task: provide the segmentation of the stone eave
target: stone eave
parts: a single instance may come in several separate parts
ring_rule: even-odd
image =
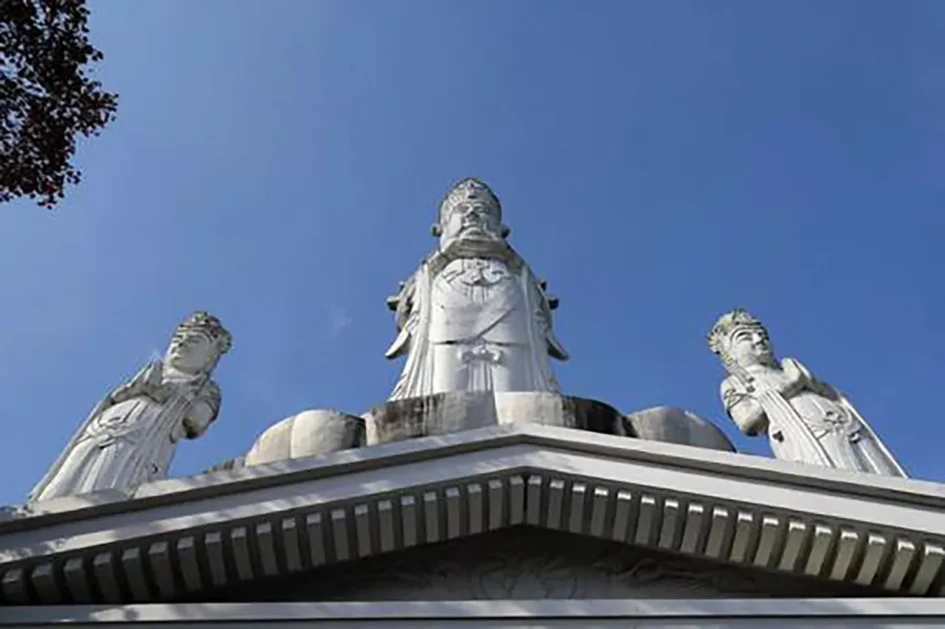
[[[553,528],[735,564],[883,588],[892,594],[941,595],[945,549],[945,486],[927,482],[848,473],[748,456],[522,423],[394,443],[313,458],[158,482],[143,486],[130,497],[117,494],[64,499],[36,505],[33,512],[14,511],[0,522],[0,587],[3,603],[144,602],[196,594],[241,580],[280,575],[316,566],[521,524]]]
[[[188,627],[201,623],[224,624],[228,627],[279,628],[301,622],[306,626],[346,627],[353,626],[402,627],[413,623],[425,626],[499,627],[547,626],[562,627],[677,627],[681,626],[800,627],[895,627],[940,626],[945,617],[941,602],[928,599],[879,598],[756,600],[758,599],[579,600],[413,601],[294,603],[219,603],[137,604],[118,606],[93,606],[89,605],[7,608],[0,617],[0,626],[39,626],[68,624],[73,627],[108,625],[128,627],[143,623]]]

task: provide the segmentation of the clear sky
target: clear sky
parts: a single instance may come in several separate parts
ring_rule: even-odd
[[[194,309],[210,309],[232,331],[235,344],[216,372],[224,397],[221,415],[205,438],[180,444],[173,473],[190,474],[245,451],[264,428],[306,408],[328,407],[358,414],[385,400],[401,367],[382,358],[395,330],[384,301],[435,243],[428,230],[443,191],[458,178],[477,175],[501,197],[513,243],[561,302],[554,326],[573,358],[556,369],[566,393],[605,401],[627,412],[664,404],[691,409],[719,424],[745,452],[768,453],[766,441],[737,437],[717,398],[723,371],[704,338],[718,314],[735,306],[748,307],[768,325],[778,353],[797,356],[822,378],[844,389],[914,476],[945,481],[943,395],[945,218],[945,3],[932,1],[517,1],[101,0],[92,2],[92,38],[107,55],[98,76],[120,95],[119,119],[102,136],[83,144],[78,158],[86,179],[54,213],[25,202],[0,207],[0,419],[0,503],[21,502],[95,403],[165,346],[174,326]]]

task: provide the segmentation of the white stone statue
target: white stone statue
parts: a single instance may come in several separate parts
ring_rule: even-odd
[[[794,358],[776,359],[765,327],[746,310],[736,309],[720,317],[709,336],[710,349],[719,356],[730,375],[722,383],[720,393],[726,412],[744,434],[753,435],[767,434],[775,458],[856,471],[906,477],[905,472],[857,410],[843,394],[831,386],[816,379],[807,368]]]
[[[203,435],[218,414],[221,402],[220,388],[210,377],[219,359],[230,347],[232,337],[217,318],[204,312],[198,312],[178,326],[163,360],[152,361],[128,382],[120,386],[99,402],[76,432],[52,467],[30,494],[30,502],[106,489],[130,490],[145,482],[166,478],[177,442],[182,437],[192,439]]]
[[[557,306],[557,299],[546,295],[544,283],[537,280],[523,259],[504,240],[510,231],[502,223],[500,201],[483,182],[467,178],[454,186],[440,205],[438,221],[432,229],[440,244],[408,281],[402,284],[399,295],[388,299],[388,306],[395,311],[399,334],[385,355],[390,359],[407,354],[406,364],[390,400],[454,391],[560,391],[547,358],[567,359],[567,354],[552,332],[551,310]]]

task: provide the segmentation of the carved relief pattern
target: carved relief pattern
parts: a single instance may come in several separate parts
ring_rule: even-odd
[[[138,443],[147,431],[146,421],[153,418],[149,414],[143,414],[137,411],[149,402],[142,400],[130,400],[104,411],[90,421],[87,433],[82,438],[92,440],[101,448],[111,445],[117,441],[122,440],[132,444]]]
[[[567,558],[546,552],[530,556],[519,548],[517,554],[495,554],[468,567],[469,585],[474,599],[518,599],[522,598],[565,599],[579,597],[582,582]]]

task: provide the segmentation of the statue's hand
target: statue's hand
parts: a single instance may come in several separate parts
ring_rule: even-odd
[[[161,386],[163,381],[163,363],[159,361],[155,361],[150,367],[147,372],[144,379],[144,383],[147,388],[156,388]]]
[[[405,282],[401,283],[397,296],[388,299],[388,306],[395,314],[395,319],[398,330],[404,329],[413,311],[413,299],[415,287],[415,278],[411,277]]]
[[[792,361],[785,361],[782,366],[782,373],[787,377],[778,383],[778,392],[785,397],[790,397],[798,393],[808,387],[810,383],[806,374]]]
[[[204,401],[200,401],[192,406],[183,420],[184,433],[187,438],[192,439],[197,438],[205,434],[209,426],[216,419],[216,410],[209,404]]]
[[[164,404],[171,398],[175,391],[175,385],[168,383],[153,383],[149,382],[144,386],[143,393],[156,402],[160,404]]]

